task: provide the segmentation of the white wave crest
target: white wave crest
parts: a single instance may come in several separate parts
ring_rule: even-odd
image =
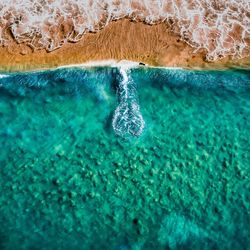
[[[11,33],[15,40],[19,43],[26,43],[35,49],[44,49],[51,51],[61,47],[66,41],[75,42],[79,41],[86,32],[95,32],[100,30],[113,20],[117,20],[126,17],[138,21],[143,21],[149,24],[154,24],[162,22],[166,22],[172,25],[173,31],[180,34],[181,38],[193,47],[197,49],[205,49],[207,52],[207,60],[214,60],[229,55],[240,57],[250,54],[250,0],[232,0],[228,1],[222,0],[118,0],[1,0],[0,5],[0,45],[8,45],[10,38],[9,33]]]

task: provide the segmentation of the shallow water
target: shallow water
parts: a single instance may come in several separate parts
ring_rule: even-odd
[[[37,0],[2,0],[0,4],[0,17],[1,21],[0,40],[0,44],[6,46],[12,43],[13,37],[17,43],[24,43],[36,49],[45,49],[50,52],[57,49],[67,42],[78,42],[87,32],[98,32],[113,21],[125,18],[138,22],[143,22],[151,25],[159,23],[165,23],[186,42],[197,50],[203,49],[207,53],[206,60],[213,61],[228,56],[238,57],[240,58],[250,56],[249,49],[250,18],[249,16],[250,4],[248,0],[229,0],[231,1],[218,0],[215,2],[207,0],[174,0],[170,1],[162,0],[146,0],[142,1],[138,0],[128,1],[94,0],[72,0],[68,1],[64,0],[45,1]],[[10,29],[12,36],[8,37],[6,30]],[[117,53],[116,49],[110,54]],[[124,51],[119,46],[118,50]],[[124,36],[130,35],[124,32]],[[237,28],[239,24],[241,28]]]
[[[136,87],[137,99],[145,125],[142,135],[136,137],[130,136],[125,138],[116,135],[112,127],[112,120],[118,104],[117,91],[122,78],[118,68],[95,68],[87,69],[69,68],[40,72],[11,74],[7,77],[0,77],[0,143],[1,147],[0,160],[1,167],[0,178],[0,249],[155,249],[246,249],[250,244],[249,235],[250,185],[249,179],[250,155],[250,72],[241,70],[215,71],[194,71],[158,69],[134,69],[128,72]]]

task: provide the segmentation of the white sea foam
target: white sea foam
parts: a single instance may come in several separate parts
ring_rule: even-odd
[[[118,61],[116,60],[97,60],[95,61],[89,61],[85,63],[77,64],[73,64],[65,65],[57,67],[58,68],[67,68],[78,67],[82,68],[101,67],[114,67],[112,66],[117,65]]]
[[[136,87],[135,83],[131,77],[130,73],[130,69],[136,66],[132,64],[129,61],[121,62],[118,66],[120,73],[121,79],[119,82],[117,90],[118,100],[119,104],[114,113],[112,122],[112,126],[116,134],[123,137],[132,136],[140,136],[144,130],[145,124],[141,113],[139,104],[138,99]]]
[[[113,20],[120,19],[126,17],[138,21],[143,21],[149,24],[155,24],[161,22],[167,22],[172,25],[174,32],[180,34],[181,38],[192,46],[197,49],[205,49],[207,52],[207,59],[212,60],[229,55],[239,57],[250,54],[249,40],[250,40],[250,0],[231,0],[229,1],[221,0],[117,0],[0,0],[0,44],[4,45],[8,45],[10,39],[7,34],[10,31],[15,40],[20,43],[25,42],[35,49],[45,48],[48,52],[61,47],[67,41],[77,42],[87,32],[100,30]]]
[[[4,74],[0,74],[0,79],[3,78],[9,77],[9,75]]]

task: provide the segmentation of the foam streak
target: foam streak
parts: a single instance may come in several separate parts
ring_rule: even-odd
[[[118,90],[117,89],[118,94],[118,98],[119,104],[115,111],[113,118],[112,125],[114,130],[116,134],[123,137],[132,136],[140,136],[143,131],[145,124],[142,116],[140,112],[140,108],[138,102],[137,93],[136,89],[135,84],[129,75],[129,69],[123,68],[125,67],[120,67],[120,72],[122,79],[119,83]]]

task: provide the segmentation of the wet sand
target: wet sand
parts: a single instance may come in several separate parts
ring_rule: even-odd
[[[27,44],[18,44],[13,40],[12,44],[7,47],[0,47],[0,71],[19,71],[33,70],[51,67],[56,67],[64,65],[85,63],[89,61],[114,59],[117,60],[126,60],[142,62],[154,66],[178,67],[191,68],[204,68],[202,69],[237,67],[250,67],[250,57],[239,60],[233,59],[229,57],[215,62],[207,62],[205,58],[205,51],[201,51],[194,53],[194,49],[183,41],[164,23],[153,25],[147,25],[143,23],[133,22],[126,19],[123,20],[115,21],[111,23],[102,30],[96,33],[89,33],[84,36],[82,40],[76,43],[67,43],[59,49],[48,53],[44,50],[39,50],[33,51]]]

